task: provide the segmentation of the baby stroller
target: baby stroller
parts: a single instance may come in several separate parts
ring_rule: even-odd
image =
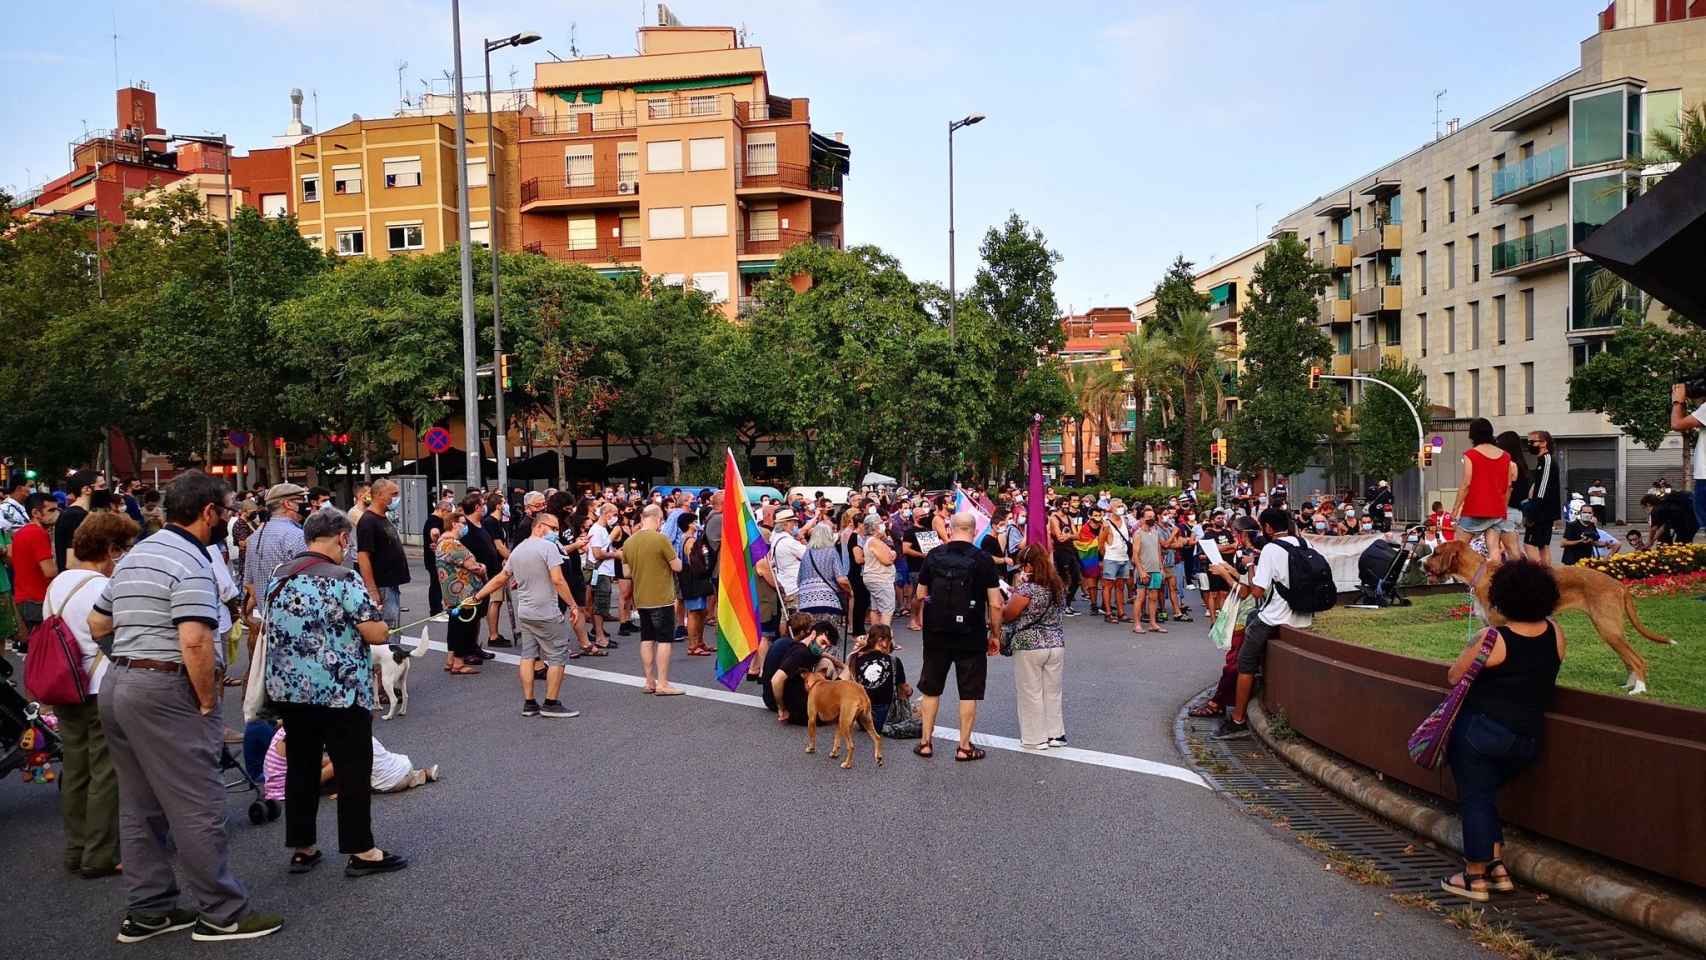
[[[1384,539],[1379,539],[1369,545],[1358,559],[1359,587],[1360,595],[1357,602],[1346,605],[1353,608],[1368,609],[1411,605],[1411,601],[1400,594],[1400,584],[1407,568],[1415,556],[1407,543],[1402,547]]]
[[[250,776],[242,760],[233,756],[230,743],[222,743],[220,749],[219,770],[226,791],[238,793],[249,792],[254,798],[248,805],[247,814],[251,823],[257,825],[276,820],[282,815],[282,808],[278,801],[264,798],[263,784]]]
[[[9,660],[0,657],[0,779],[31,765],[32,758],[39,759],[45,753],[49,763],[61,761],[63,756],[62,742],[56,731],[39,719],[39,707],[34,703],[26,700],[13,683],[14,668]],[[33,730],[32,745],[27,750],[21,742]]]

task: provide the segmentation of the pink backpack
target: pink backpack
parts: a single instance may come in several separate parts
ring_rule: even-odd
[[[99,574],[91,574],[69,592],[59,611],[49,615],[31,631],[24,669],[24,686],[29,695],[42,705],[69,706],[85,704],[94,693],[89,687],[89,676],[83,667],[83,653],[75,633],[61,615],[74,596],[91,582],[100,579]],[[104,654],[97,655],[97,664]]]

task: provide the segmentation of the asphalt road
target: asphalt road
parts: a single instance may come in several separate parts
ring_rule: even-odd
[[[773,956],[1439,958],[1485,955],[1438,920],[1326,871],[1305,851],[1201,785],[1096,763],[1097,752],[1181,765],[1170,728],[1179,705],[1212,680],[1220,662],[1201,622],[1142,637],[1084,616],[1069,622],[1065,702],[1069,736],[1081,759],[994,749],[979,763],[955,763],[948,748],[926,762],[892,741],[879,769],[862,734],[856,769],[845,772],[827,758],[828,732],[816,757],[804,754],[803,733],[748,705],[698,697],[654,699],[621,682],[571,677],[563,699],[584,714],[568,722],[520,718],[515,667],[491,663],[480,677],[448,677],[437,653],[415,662],[410,716],[374,726],[387,747],[443,769],[444,781],[373,802],[376,837],[414,861],[402,874],[356,881],[343,878],[334,858],[309,876],[287,875],[281,823],[252,827],[242,813],[248,798],[233,794],[230,806],[233,863],[258,908],[284,914],[286,929],[264,941],[214,948],[235,955],[342,957],[769,957]],[[0,783],[0,863],[17,898],[0,913],[0,942],[16,957],[176,957],[190,947],[185,933],[122,949],[111,941],[123,908],[122,880],[83,881],[61,873],[55,788]],[[1010,663],[995,660],[978,730],[1017,737]],[[600,671],[638,675],[637,642],[586,664]],[[713,688],[710,660],[677,658],[676,682]],[[900,631],[901,657],[917,670],[916,634]],[[336,847],[332,804],[321,811],[321,841]],[[419,590],[405,598],[413,616],[426,614]]]

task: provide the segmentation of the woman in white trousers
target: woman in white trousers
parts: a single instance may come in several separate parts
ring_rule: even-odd
[[[1019,552],[1020,577],[1003,610],[1003,623],[1013,625],[1012,641],[1021,745],[1026,750],[1040,750],[1067,745],[1062,706],[1062,682],[1064,667],[1064,635],[1061,622],[1066,596],[1065,586],[1054,567],[1048,549],[1031,543]]]

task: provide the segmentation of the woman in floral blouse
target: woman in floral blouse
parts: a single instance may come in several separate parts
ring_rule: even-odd
[[[448,652],[445,670],[454,675],[479,674],[478,627],[484,618],[486,604],[482,600],[475,608],[475,615],[466,620],[460,606],[463,601],[474,596],[485,583],[489,573],[462,542],[467,522],[465,516],[457,515],[446,523],[446,527],[436,544],[437,570],[444,606],[449,613],[447,635]]]
[[[1022,748],[1036,750],[1066,746],[1061,694],[1064,660],[1064,635],[1061,620],[1067,590],[1052,562],[1049,551],[1039,544],[1028,544],[1018,554],[1022,573],[1003,610],[1003,623],[1013,624],[1012,646]]]

